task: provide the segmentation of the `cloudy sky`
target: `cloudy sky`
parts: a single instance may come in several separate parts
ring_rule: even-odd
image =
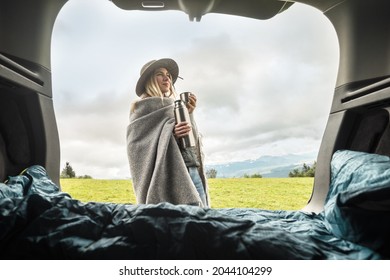
[[[240,17],[214,14],[205,15],[200,22],[190,22],[187,15],[182,12],[146,12],[121,10],[108,0],[70,0],[61,11],[55,25],[52,40],[52,69],[54,102],[61,144],[61,168],[69,161],[78,175],[88,174],[95,178],[130,178],[126,149],[126,129],[128,122],[130,103],[136,99],[135,86],[141,68],[147,61],[169,56],[178,62],[183,80],[178,80],[176,87],[177,92],[192,91],[198,96],[198,106],[195,112],[199,128],[204,137],[204,149],[206,156],[206,164],[221,163],[257,158],[264,155],[278,155],[317,152],[326,123],[336,79],[339,55],[336,34],[328,19],[319,11],[309,6],[295,4],[288,10],[267,21],[262,21]]]

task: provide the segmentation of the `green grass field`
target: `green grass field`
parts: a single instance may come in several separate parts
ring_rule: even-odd
[[[274,210],[298,210],[304,207],[307,203],[311,195],[314,178],[234,178],[222,179],[208,179],[212,208],[256,208]],[[61,186],[63,191],[68,193],[75,199],[85,202],[93,201],[98,202],[129,203],[135,204],[136,203],[133,191],[131,180],[109,180],[87,179],[61,179]]]

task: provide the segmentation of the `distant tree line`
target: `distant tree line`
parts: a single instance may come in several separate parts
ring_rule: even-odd
[[[212,169],[208,169],[206,172],[206,176],[208,179],[212,178],[216,178],[217,176],[217,170],[213,168]]]
[[[316,162],[314,162],[313,165],[309,165],[305,163],[304,163],[302,168],[296,168],[289,172],[288,176],[291,177],[315,177]],[[92,179],[92,176],[88,175],[85,175],[76,177],[76,173],[73,168],[69,162],[66,162],[66,164],[61,173],[61,178],[73,178],[88,179]],[[206,170],[206,177],[209,179],[218,177],[217,176],[217,170],[213,168]],[[245,174],[244,173],[243,178],[260,178],[264,177],[259,173],[256,173],[254,174]]]
[[[262,178],[262,175],[259,173],[254,173],[256,174],[247,175],[249,174],[244,174],[243,177],[246,178]]]
[[[63,178],[76,178],[76,174],[76,173],[73,168],[68,161],[66,164],[62,171],[61,172],[60,177]],[[84,179],[92,179],[92,176],[88,175],[84,175],[82,176],[78,176],[77,178]]]
[[[302,168],[298,168],[294,169],[290,172],[288,176],[291,177],[313,177],[315,176],[316,162],[315,160],[312,166],[308,165],[305,163],[304,163]]]

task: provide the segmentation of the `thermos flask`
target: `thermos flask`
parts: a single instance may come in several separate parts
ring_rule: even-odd
[[[183,101],[179,99],[175,101],[174,112],[176,123],[182,122],[186,122],[191,123],[189,114],[188,110]],[[179,138],[179,142],[180,144],[183,148],[192,147],[196,146],[195,138],[192,129],[189,134],[187,136]]]

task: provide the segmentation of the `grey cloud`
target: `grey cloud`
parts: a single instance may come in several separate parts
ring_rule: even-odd
[[[64,100],[57,107],[57,114],[59,125],[59,129],[63,140],[71,140],[76,139],[90,142],[109,142],[124,145],[125,131],[128,122],[129,98],[125,95],[116,95],[105,91],[103,94],[97,95],[92,99],[85,101],[76,99]]]

